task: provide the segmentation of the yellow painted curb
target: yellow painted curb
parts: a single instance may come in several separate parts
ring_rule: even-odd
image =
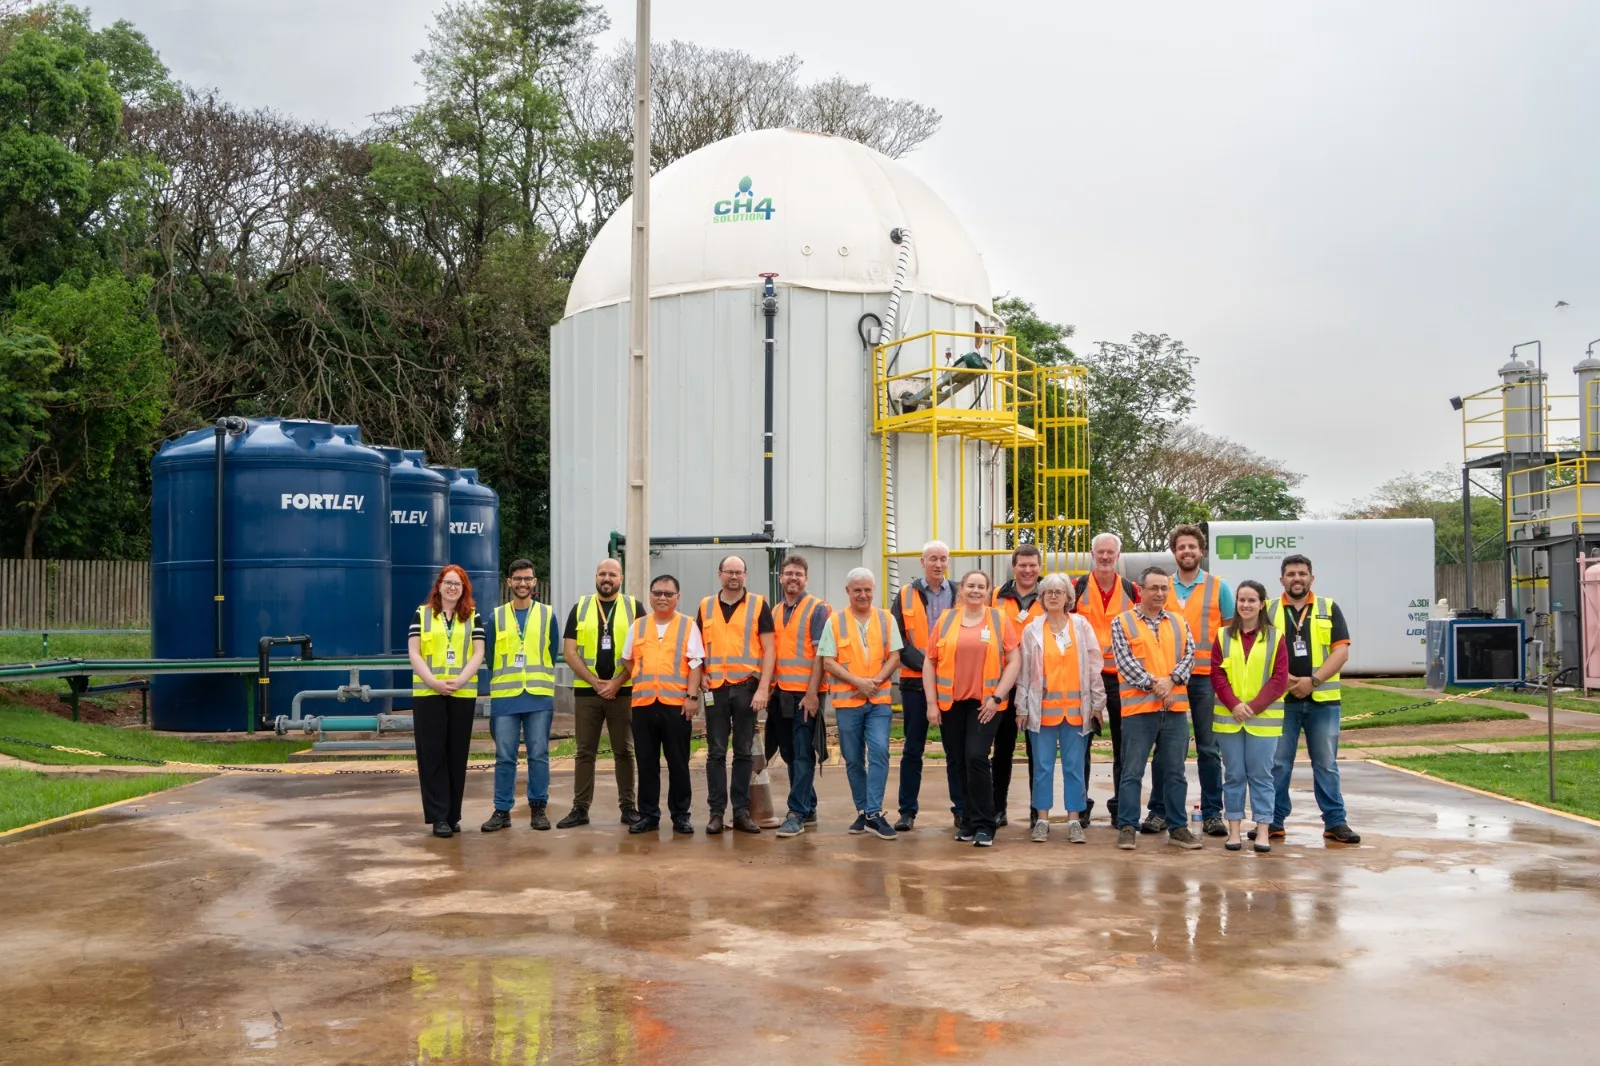
[[[1486,797],[1500,800],[1600,828],[1600,820],[1569,812],[1453,781],[1434,775],[1404,767],[1397,766],[1376,758],[1363,760],[1370,764],[1382,766],[1391,770],[1463,790]]]
[[[199,783],[207,777],[220,775],[212,773],[197,780],[121,800],[74,812],[0,832],[0,842],[19,835],[28,833],[48,826],[84,816],[114,809],[126,805],[142,801],[155,796],[168,794]]]

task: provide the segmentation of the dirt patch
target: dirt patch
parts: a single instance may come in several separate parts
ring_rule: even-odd
[[[141,705],[139,692],[121,692],[79,699],[79,721],[122,727],[139,726]],[[3,689],[4,701],[29,707],[70,720],[72,707],[62,699],[66,688],[64,682],[60,692],[23,688]]]

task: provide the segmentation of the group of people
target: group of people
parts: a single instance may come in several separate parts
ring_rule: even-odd
[[[1200,568],[1208,546],[1202,529],[1183,524],[1168,537],[1177,572],[1149,566],[1134,583],[1119,574],[1121,540],[1103,532],[1092,543],[1092,571],[1078,578],[1044,574],[1039,548],[1023,544],[1011,555],[1012,578],[996,590],[982,569],[949,581],[950,549],[934,540],[921,553],[922,576],[900,587],[888,610],[877,606],[876,575],[862,567],[846,574],[847,606],[837,610],[808,591],[809,565],[798,553],[784,557],[779,603],[745,589],[747,564],[735,554],[718,563],[719,592],[682,614],[679,581],[669,574],[652,579],[648,607],[622,593],[621,565],[607,558],[595,570],[595,594],[579,598],[559,631],[552,608],[535,601],[533,564],[520,558],[507,571],[511,599],[495,609],[489,709],[496,750],[494,810],[482,831],[510,827],[519,750],[527,747],[529,824],[548,830],[549,747],[558,660],[574,673],[576,752],[573,806],[556,827],[588,825],[602,731],[613,750],[621,822],[635,835],[661,829],[661,762],[667,763],[667,813],[673,833],[692,834],[691,730],[699,709],[705,711],[707,833],[764,831],[750,815],[756,732],[765,715],[765,750],[789,766],[787,814],[775,835],[789,839],[817,826],[816,765],[827,756],[824,698],[833,711],[855,813],[848,831],[889,840],[917,828],[928,730],[939,728],[956,841],[987,848],[1005,824],[1018,732],[1026,742],[1032,842],[1049,841],[1058,761],[1067,841],[1083,844],[1095,801],[1087,796],[1091,739],[1110,726],[1115,794],[1107,805],[1120,849],[1136,849],[1139,834],[1167,833],[1169,844],[1202,848],[1200,836],[1224,837],[1227,850],[1270,851],[1291,811],[1290,780],[1301,733],[1305,734],[1327,840],[1359,844],[1345,817],[1336,758],[1340,711],[1339,672],[1349,654],[1349,630],[1336,603],[1313,593],[1312,561],[1298,554],[1282,559],[1278,597],[1251,579],[1234,588]],[[486,644],[465,572],[452,565],[442,570],[411,628],[415,730],[424,815],[438,837],[458,833],[476,686]],[[893,688],[898,683],[904,736],[893,824],[886,809]],[[1192,725],[1201,786],[1195,828],[1189,823],[1185,766]],[[1147,808],[1140,805],[1146,769],[1153,776]],[[1247,801],[1254,829],[1242,837]]]

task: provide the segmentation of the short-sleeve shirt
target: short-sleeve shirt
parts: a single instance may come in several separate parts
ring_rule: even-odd
[[[482,622],[482,614],[475,614],[473,628],[469,636],[469,650],[471,641],[485,639],[485,631]],[[415,636],[420,637],[422,630],[422,616],[423,607],[419,606],[410,626],[408,636]]]
[[[1298,608],[1287,602],[1283,602],[1284,622],[1284,641],[1289,650],[1289,674],[1294,677],[1310,677],[1313,672],[1310,653],[1310,637],[1306,637],[1306,654],[1294,655],[1295,644],[1301,635],[1301,617],[1308,632],[1315,613],[1314,603],[1309,601],[1306,605]],[[1337,602],[1332,605],[1331,620],[1330,650],[1342,643],[1350,643],[1349,628]]]
[[[988,648],[982,638],[983,631],[989,629],[988,616],[980,625],[961,626],[959,620],[955,624],[959,627],[952,698],[956,700],[978,700],[984,698],[983,675]],[[1007,621],[999,636],[1004,652],[1009,653],[1017,648],[1020,642],[1021,631],[1013,624]],[[931,637],[926,656],[937,672],[939,661],[940,641]]]
[[[616,640],[612,639],[612,648],[605,648],[603,640],[597,648],[593,672],[599,680],[610,680],[615,676],[617,656]],[[608,603],[597,598],[597,605],[599,609],[599,621],[602,631],[612,630],[616,607],[622,597],[618,596]],[[578,607],[576,603],[568,614],[562,635],[563,639],[577,640]],[[635,600],[635,616],[645,613]],[[626,686],[622,691],[627,692]]]
[[[817,642],[817,656],[822,657],[837,657],[837,647],[833,627],[830,625],[825,627],[822,635]],[[851,610],[846,609],[841,615],[856,626],[864,648],[867,645],[869,627],[874,623],[874,618],[870,615],[865,623],[858,621]],[[891,624],[889,628],[889,645],[886,651],[895,652],[903,650],[904,645],[898,626]]]
[[[691,625],[687,638],[685,656],[691,668],[702,665],[705,657],[705,649],[698,627]],[[632,661],[634,626],[629,626],[623,644],[621,659]],[[648,624],[655,624],[658,636],[664,636],[669,624],[656,621],[654,614],[644,616]]]

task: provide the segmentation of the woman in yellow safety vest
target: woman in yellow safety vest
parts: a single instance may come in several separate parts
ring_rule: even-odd
[[[427,602],[420,606],[409,631],[408,650],[412,671],[414,732],[418,772],[425,821],[431,823],[434,835],[447,838],[460,831],[461,808],[477,692],[475,675],[484,658],[485,632],[476,614],[470,580],[460,566],[448,565],[438,573]]]
[[[1211,655],[1213,684],[1216,696],[1213,724],[1224,767],[1224,814],[1228,824],[1227,851],[1242,850],[1241,832],[1247,783],[1253,816],[1256,822],[1255,852],[1270,852],[1268,836],[1275,800],[1273,765],[1283,723],[1283,697],[1288,685],[1288,651],[1282,634],[1263,619],[1266,590],[1258,581],[1244,580],[1235,590],[1235,617],[1217,633]]]

